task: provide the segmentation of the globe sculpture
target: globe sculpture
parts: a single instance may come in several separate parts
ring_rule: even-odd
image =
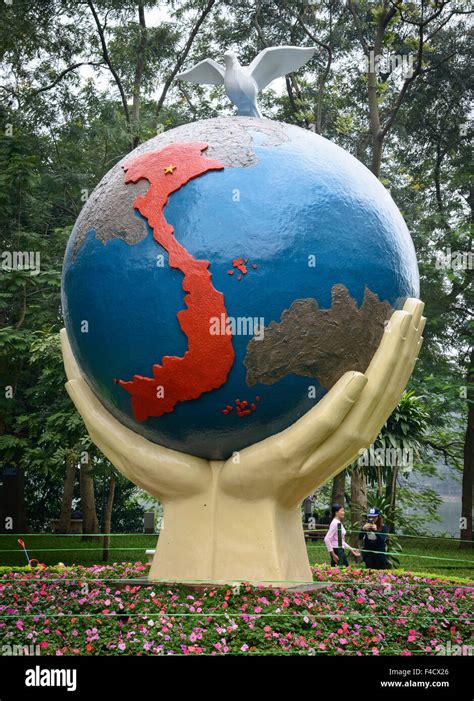
[[[180,126],[143,143],[108,172],[88,199],[74,227],[65,255],[61,297],[65,322],[62,339],[68,391],[83,418],[92,439],[119,471],[164,503],[164,523],[149,576],[150,580],[206,582],[252,581],[288,583],[312,580],[300,517],[301,500],[356,458],[376,437],[406,385],[419,352],[424,323],[415,252],[404,220],[386,189],[358,160],[336,145],[308,130],[261,118],[256,99],[258,88],[307,61],[313,50],[283,47],[264,50],[247,69],[226,53],[226,68],[206,59],[182,76],[193,82],[223,82],[228,95],[238,104],[240,117],[222,117]]]
[[[131,429],[164,446],[211,459],[222,459],[291,425],[321,399],[346,370],[365,371],[381,339],[386,320],[409,297],[418,297],[418,275],[414,248],[402,217],[386,189],[362,164],[344,150],[310,131],[268,120],[236,117],[212,119],[179,127],[154,138],[131,153],[105,176],[83,209],[68,244],[64,266],[63,298],[66,327],[77,360],[92,389],[116,418]]]

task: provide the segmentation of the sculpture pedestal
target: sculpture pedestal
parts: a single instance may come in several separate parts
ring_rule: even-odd
[[[260,584],[290,586],[313,582],[305,542],[299,506],[290,508],[282,506],[273,498],[251,500],[229,495],[219,488],[217,480],[213,480],[207,489],[197,495],[165,502],[164,507],[164,523],[150,570],[149,579],[182,582],[226,584],[245,581],[254,584]]]

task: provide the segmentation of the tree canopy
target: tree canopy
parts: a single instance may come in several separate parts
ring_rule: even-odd
[[[196,86],[175,80],[178,73],[208,56],[220,61],[225,49],[234,48],[244,66],[264,47],[285,44],[318,47],[313,59],[300,71],[276,82],[260,96],[263,115],[311,129],[349,150],[379,177],[403,213],[414,240],[421,272],[421,297],[425,301],[428,318],[424,348],[410,385],[423,405],[424,431],[416,437],[419,463],[432,469],[442,459],[463,479],[461,538],[472,542],[472,477],[474,465],[473,249],[472,245],[473,193],[470,173],[471,143],[469,12],[463,0],[311,0],[158,0],[43,0],[40,4],[17,0],[0,4],[0,216],[1,220],[0,361],[0,458],[3,464],[26,470],[30,484],[28,498],[31,514],[39,509],[42,490],[50,489],[51,501],[44,518],[31,523],[42,528],[59,511],[66,461],[81,465],[84,454],[96,487],[114,472],[91,443],[65,391],[58,336],[62,324],[60,290],[62,260],[68,236],[85,200],[101,178],[123,155],[158,132],[191,121],[233,112],[222,87]],[[25,262],[41,261],[37,270]]]

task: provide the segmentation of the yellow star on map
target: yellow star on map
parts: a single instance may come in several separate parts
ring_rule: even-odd
[[[178,167],[174,165],[170,165],[164,168],[164,173],[167,174],[169,174],[167,173],[173,174],[173,171]]]

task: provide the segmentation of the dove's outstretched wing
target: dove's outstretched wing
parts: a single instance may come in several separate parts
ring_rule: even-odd
[[[249,72],[256,82],[259,90],[261,90],[272,81],[277,78],[285,75],[298,69],[311,59],[317,47],[302,47],[284,46],[267,48],[260,52],[248,67]]]
[[[197,84],[205,84],[220,85],[224,83],[225,68],[215,61],[211,59],[205,59],[197,64],[192,68],[184,72],[177,75],[177,79],[186,81]]]

